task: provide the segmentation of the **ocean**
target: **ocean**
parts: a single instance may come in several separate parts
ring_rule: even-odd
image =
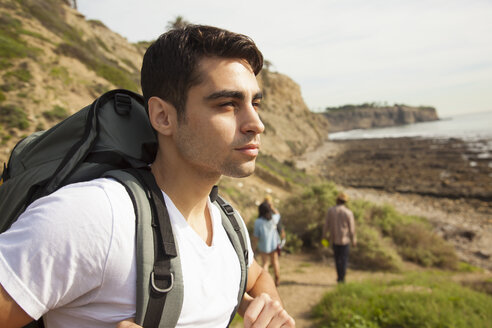
[[[438,121],[426,122],[393,127],[368,129],[363,129],[345,131],[329,134],[329,140],[335,140],[365,139],[372,138],[394,138],[407,137],[438,138],[455,138],[462,139],[466,141],[487,140],[492,140],[492,112],[482,112],[478,113],[465,114],[442,119]]]

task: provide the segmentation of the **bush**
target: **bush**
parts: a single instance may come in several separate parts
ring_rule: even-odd
[[[390,240],[383,238],[377,229],[366,224],[362,224],[357,226],[357,238],[358,242],[357,247],[350,248],[350,263],[360,269],[376,271],[401,271],[402,261]]]
[[[22,109],[13,105],[6,105],[4,106],[0,106],[0,123],[4,124],[10,128],[18,128],[22,130],[29,128],[29,122],[25,113]]]
[[[58,105],[55,105],[50,111],[46,111],[42,113],[45,118],[51,121],[64,119],[64,118],[68,117],[68,112],[65,108]]]
[[[413,262],[426,267],[436,267],[450,269],[458,269],[458,259],[453,247],[432,231],[432,226],[423,218],[415,216],[404,215],[396,211],[392,206],[388,205],[379,206],[366,202],[355,201],[350,206],[354,213],[359,225],[364,222],[376,228],[381,232],[383,236],[390,238],[396,246],[396,250],[405,260]]]
[[[22,23],[16,19],[7,14],[6,15],[2,14],[0,17],[0,58],[4,59],[19,58],[30,56],[33,57],[42,52],[42,50],[34,47],[28,46],[27,43],[20,38],[20,34],[28,34],[22,28]],[[5,63],[0,66],[4,67]]]
[[[298,236],[303,243],[303,247],[312,248],[319,247],[319,242],[321,238],[321,234],[327,209],[335,204],[335,198],[338,192],[333,182],[319,185],[315,185],[308,188],[299,196],[295,196],[287,199],[281,208],[283,222],[286,230]]]
[[[6,100],[6,97],[4,93],[0,90],[0,102],[2,102]]]
[[[32,78],[30,71],[25,68],[22,68],[22,67],[15,70],[7,72],[4,76],[6,78],[13,77],[20,81],[25,82],[27,82],[31,80]]]
[[[458,268],[458,258],[451,245],[431,231],[421,223],[415,222],[395,226],[392,230],[391,234],[394,241],[398,248],[398,250],[404,259],[417,263],[425,267],[437,267],[445,269],[452,269],[454,270]]]
[[[488,327],[492,319],[492,298],[483,293],[476,292],[446,279],[445,275],[436,272],[428,274],[418,274],[408,275],[403,279],[387,281],[383,280],[352,283],[337,286],[336,290],[325,294],[321,301],[313,310],[313,316],[318,320],[316,327],[379,327],[383,328],[396,327],[426,327],[430,328],[445,327],[463,328],[474,327]]]

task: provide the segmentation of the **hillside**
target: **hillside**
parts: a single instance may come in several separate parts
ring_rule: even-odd
[[[328,119],[330,133],[358,129],[363,129],[384,127],[402,125],[437,120],[439,119],[436,110],[432,107],[415,107],[404,105],[400,105],[396,104],[392,106],[375,106],[371,104],[364,104],[362,105],[348,105],[327,110],[323,115]]]
[[[139,92],[139,71],[146,43],[132,45],[124,38],[108,29],[99,21],[87,20],[78,12],[70,7],[62,0],[1,0],[0,5],[0,37],[3,41],[0,51],[0,162],[5,162],[11,149],[20,138],[37,130],[46,129],[75,111],[89,104],[102,92],[115,88],[126,88]],[[286,76],[264,70],[258,79],[264,90],[265,96],[261,116],[267,128],[263,137],[262,153],[273,155],[282,161],[320,144],[326,131],[325,120],[310,112],[302,99],[299,86]]]

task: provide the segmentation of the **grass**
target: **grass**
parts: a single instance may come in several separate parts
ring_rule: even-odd
[[[51,110],[43,112],[42,115],[47,119],[51,121],[60,120],[64,119],[65,118],[69,116],[68,112],[64,107],[57,105],[55,105]]]
[[[8,71],[5,75],[4,73],[4,78],[7,79],[10,77],[13,77],[19,81],[25,82],[29,82],[32,78],[32,73],[31,75],[30,71],[25,68],[20,67],[20,68],[10,71]]]
[[[2,62],[0,66],[2,69],[8,66],[8,59],[28,57],[35,57],[43,51],[38,48],[30,46],[20,38],[21,34],[27,34],[32,35],[33,33],[25,30],[22,28],[22,24],[19,20],[14,18],[7,14],[2,14],[0,17],[0,58],[2,58]]]
[[[446,327],[460,328],[477,327],[488,327],[492,319],[492,298],[483,293],[478,292],[462,286],[447,279],[446,274],[441,272],[432,272],[428,273],[416,273],[408,274],[399,279],[387,281],[369,281],[339,285],[335,291],[325,294],[321,301],[313,310],[313,316],[317,321],[317,327],[369,327],[373,328],[406,327],[410,328],[417,327],[437,328]]]
[[[300,170],[296,168],[293,162],[286,161],[282,162],[279,161],[272,156],[268,155],[260,154],[257,159],[256,164],[257,166],[275,176],[287,182],[296,184],[300,185],[304,185],[311,184],[317,181],[317,177],[311,176]]]
[[[50,70],[49,75],[53,77],[54,78],[59,79],[65,85],[67,85],[72,82],[72,80],[69,73],[67,68],[63,66],[55,66]]]
[[[10,104],[8,105],[4,105],[0,106],[0,124],[2,124],[9,128],[17,128],[23,130],[28,128],[30,124],[24,111],[20,108],[14,105]]]
[[[113,84],[117,87],[129,89],[135,91],[139,91],[139,75],[136,71],[132,73],[119,66],[116,62],[110,60],[105,57],[104,53],[109,51],[108,47],[99,38],[84,40],[82,36],[82,32],[70,25],[65,21],[64,12],[58,0],[18,0],[26,17],[37,19],[44,27],[61,37],[63,41],[56,48],[58,53],[80,60],[86,67]],[[0,58],[5,58],[24,57],[32,54],[37,55],[36,49],[27,46],[18,36],[23,33],[43,40],[43,36],[33,32],[23,30],[22,25],[19,21],[10,17],[4,18],[0,20]],[[96,21],[91,24],[98,24]]]

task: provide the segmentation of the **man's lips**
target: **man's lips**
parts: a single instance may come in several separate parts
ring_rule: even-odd
[[[255,157],[258,155],[259,151],[259,145],[257,144],[250,144],[236,148],[234,149],[246,155]]]

